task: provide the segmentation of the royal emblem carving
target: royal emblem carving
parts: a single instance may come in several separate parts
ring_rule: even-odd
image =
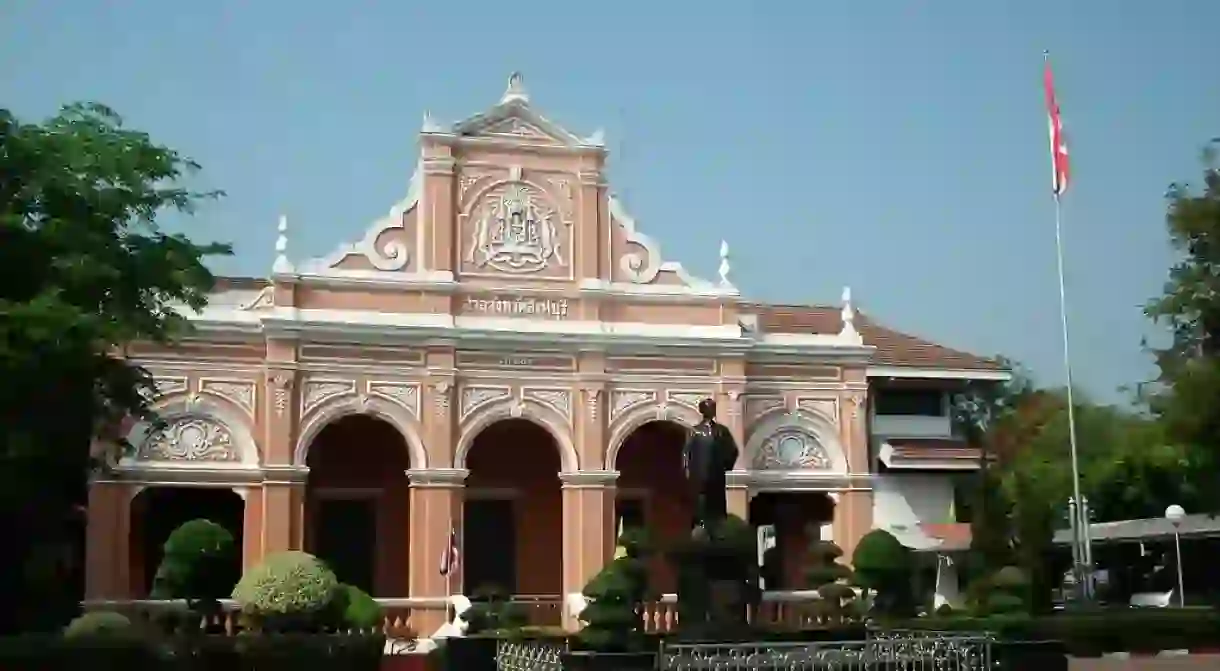
[[[555,209],[547,205],[537,189],[526,183],[511,183],[504,190],[487,194],[478,205],[482,210],[474,215],[475,224],[466,260],[480,269],[489,268],[507,273],[526,274],[543,270],[553,263],[566,268]]]
[[[763,442],[755,461],[755,468],[789,470],[808,469],[825,470],[831,467],[830,459],[824,447],[811,434],[796,428],[785,428],[774,433]]]
[[[235,461],[239,459],[232,436],[227,428],[212,420],[200,417],[189,417],[176,420],[152,433],[140,446],[136,457],[141,460],[158,461]]]

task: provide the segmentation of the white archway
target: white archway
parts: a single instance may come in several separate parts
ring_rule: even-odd
[[[623,445],[635,430],[651,422],[658,421],[669,421],[690,427],[702,421],[698,411],[685,405],[669,403],[665,404],[642,405],[629,411],[612,426],[603,468],[608,471],[616,470],[617,456]]]
[[[380,419],[394,426],[404,440],[412,469],[427,469],[427,456],[413,416],[407,410],[396,404],[375,396],[357,396],[333,400],[314,410],[302,424],[293,455],[293,464],[305,467],[311,445],[325,427],[338,419],[353,415],[366,415]]]
[[[467,456],[477,437],[486,428],[499,421],[510,419],[523,419],[528,420],[540,426],[550,434],[559,452],[562,472],[574,472],[580,469],[579,459],[565,420],[549,407],[528,399],[521,401],[507,398],[475,410],[462,422],[454,457],[454,468],[465,469]]]
[[[760,458],[768,441],[781,437],[789,437],[794,441],[805,441],[801,448],[807,450],[822,450],[828,465],[821,467],[792,464],[791,470],[810,470],[826,474],[848,474],[848,465],[844,450],[838,435],[838,427],[831,421],[819,413],[800,409],[794,411],[778,410],[763,416],[751,429],[745,446],[746,468],[752,470],[764,469],[783,470],[788,468],[782,465],[760,465]]]
[[[191,395],[172,397],[153,405],[153,409],[159,417],[159,422],[138,421],[127,434],[127,440],[134,448],[134,453],[122,456],[117,466],[124,468],[159,467],[225,469],[257,469],[262,460],[246,414],[226,401],[208,396]],[[236,459],[212,459],[202,455],[183,454],[181,458],[164,458],[141,456],[148,447],[147,442],[156,435],[175,431],[192,431],[192,439],[205,443],[184,449],[208,451],[217,447],[208,443],[227,442]]]

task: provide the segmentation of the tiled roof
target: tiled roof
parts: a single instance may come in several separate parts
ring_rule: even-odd
[[[855,324],[866,344],[876,347],[873,363],[880,366],[999,371],[1005,367],[994,359],[971,354],[940,345],[930,341],[883,326],[864,314],[858,313]],[[840,308],[819,306],[792,306],[755,304],[743,306],[746,311],[757,311],[759,328],[762,332],[831,334],[840,332],[842,324]]]

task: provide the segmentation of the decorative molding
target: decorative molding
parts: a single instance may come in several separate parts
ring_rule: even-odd
[[[243,410],[253,418],[256,407],[256,386],[254,381],[246,379],[201,378],[199,382],[200,393],[213,395],[226,400],[232,403]]]
[[[744,486],[752,493],[769,492],[833,492],[871,490],[873,486],[873,475],[868,473],[852,473],[842,474],[811,471],[758,470],[734,470],[727,474],[727,487]]]
[[[306,482],[310,471],[309,466],[299,465],[267,465],[262,468],[262,474],[265,484],[301,484]]]
[[[626,412],[639,405],[655,401],[657,397],[656,392],[651,390],[638,390],[624,389],[622,390],[614,390],[611,395],[611,403],[609,421],[613,422]]]
[[[512,389],[507,386],[473,385],[464,385],[461,390],[461,407],[458,421],[464,420],[480,408],[494,402],[512,397]]]
[[[826,450],[814,435],[799,427],[791,426],[779,429],[763,440],[759,450],[754,456],[754,468],[764,470],[830,470],[833,464]]]
[[[559,388],[524,388],[521,395],[523,400],[531,400],[542,404],[557,412],[570,423],[572,422],[572,395],[570,390]]]
[[[293,381],[293,377],[289,374],[285,372],[277,372],[270,375],[267,380],[267,384],[271,393],[274,403],[275,413],[277,417],[283,417],[289,404],[289,400]]]
[[[635,219],[628,213],[616,196],[608,195],[608,203],[612,224],[616,223],[623,228],[625,242],[638,247],[643,251],[627,251],[618,259],[611,259],[612,263],[616,261],[620,270],[624,273],[631,283],[647,285],[652,283],[661,271],[674,273],[689,292],[721,293],[725,295],[736,295],[736,288],[728,284],[719,285],[690,275],[679,262],[671,261],[662,261],[659,245],[649,236],[638,230]],[[613,245],[606,245],[609,250]]]
[[[410,261],[410,254],[405,242],[392,240],[378,246],[377,242],[385,232],[392,230],[406,230],[405,215],[419,204],[422,195],[424,167],[422,159],[412,176],[406,197],[391,208],[388,214],[374,222],[366,231],[362,239],[358,242],[341,246],[328,256],[308,261],[300,266],[302,273],[326,276],[334,274],[336,266],[350,256],[363,257],[375,270],[393,272],[405,270]]]
[[[862,392],[853,392],[847,398],[850,421],[854,422],[859,418],[861,408],[866,401],[866,394]]]
[[[796,401],[796,409],[812,413],[817,415],[837,426],[839,423],[839,407],[837,399],[829,398],[798,398]]]
[[[349,379],[323,379],[307,378],[305,384],[301,399],[301,409],[300,416],[304,417],[312,410],[329,400],[343,396],[356,393],[356,381]]]
[[[220,422],[204,416],[185,416],[170,421],[166,426],[156,429],[138,447],[136,456],[138,461],[237,462],[240,457],[230,430]]]
[[[582,471],[560,472],[559,477],[564,488],[599,488],[613,486],[619,477],[619,472],[614,470],[590,470]]]
[[[748,396],[745,403],[746,409],[746,420],[747,424],[752,424],[763,416],[786,407],[785,399],[779,396]]]
[[[459,487],[463,486],[469,474],[469,470],[462,468],[432,468],[428,469],[410,469],[405,472],[412,486],[448,486]]]
[[[601,386],[587,386],[582,389],[585,399],[585,406],[589,419],[594,422],[598,422],[600,400],[603,390]]]
[[[437,414],[442,417],[447,416],[451,405],[451,396],[453,387],[453,383],[448,380],[442,380],[432,384],[434,398],[434,402]]]
[[[389,381],[380,381],[370,380],[367,384],[368,393],[374,395],[383,397],[408,410],[416,419],[420,419],[420,385],[416,383],[408,383]]]
[[[158,377],[154,378],[153,382],[155,393],[154,400],[167,397],[175,394],[184,393],[189,390],[189,379],[184,376],[176,376],[172,377]]]
[[[702,400],[713,396],[712,392],[708,391],[693,391],[681,390],[679,391],[666,391],[666,397],[667,401],[698,411],[698,405]]]

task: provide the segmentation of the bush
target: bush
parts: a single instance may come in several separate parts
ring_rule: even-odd
[[[285,631],[301,631],[321,628],[332,609],[339,592],[339,583],[334,573],[314,556],[303,552],[289,551],[272,555],[244,575],[233,590],[232,597],[239,603],[242,613],[263,628]]]
[[[206,519],[196,519],[184,523],[171,533],[164,544],[162,560],[155,575],[151,595],[155,599],[217,600],[225,598],[231,593],[239,576],[240,559],[233,535],[223,526]]]
[[[878,615],[893,617],[909,617],[914,615],[915,601],[912,584],[914,568],[911,550],[902,544],[888,531],[877,529],[863,535],[854,552],[852,561],[857,584],[863,588],[873,590],[877,593],[873,608]]]
[[[1014,566],[1009,566],[977,580],[967,590],[967,604],[972,614],[979,617],[1000,614],[1030,613],[1030,582],[1024,571]]]
[[[1220,637],[1220,614],[1210,609],[1133,609],[1120,608],[1058,613],[1034,618],[1023,614],[1010,614],[981,617],[958,616],[925,618],[909,622],[912,628],[945,631],[989,631],[1005,640],[1026,641],[1062,640],[1072,656],[1096,656],[1106,652],[1146,653],[1169,649],[1214,648]]]
[[[133,633],[133,624],[128,617],[120,613],[108,611],[95,611],[82,614],[68,624],[63,633],[64,637],[69,639],[90,638],[111,638],[128,636]]]
[[[90,638],[69,639],[54,635],[29,635],[0,638],[0,669],[51,671],[176,671],[187,668],[202,671],[321,671],[333,669],[348,669],[354,671],[375,671],[381,667],[385,638],[379,635],[316,634],[296,635],[231,635],[171,637],[151,642],[136,638],[112,639]]]
[[[648,594],[648,570],[643,558],[643,543],[638,537],[625,534],[620,540],[623,555],[614,559],[589,581],[581,593],[590,601],[578,618],[587,625],[579,632],[580,645],[586,649],[604,652],[630,652],[642,650],[643,640],[642,606]]]
[[[805,573],[807,587],[818,591],[821,600],[812,606],[814,614],[822,624],[838,624],[855,619],[861,609],[856,602],[856,593],[847,583],[853,579],[853,573],[850,568],[837,562],[843,555],[842,551],[834,542],[815,540],[810,545]]]
[[[528,621],[527,615],[521,606],[512,602],[507,591],[495,585],[485,585],[475,590],[471,597],[472,605],[463,615],[463,619],[468,623],[467,634],[476,634],[488,632],[500,632],[517,630],[526,625]]]
[[[341,620],[345,627],[360,630],[367,630],[381,627],[384,621],[384,614],[382,606],[371,596],[358,587],[346,584],[339,585],[340,594],[339,598],[342,606]]]

